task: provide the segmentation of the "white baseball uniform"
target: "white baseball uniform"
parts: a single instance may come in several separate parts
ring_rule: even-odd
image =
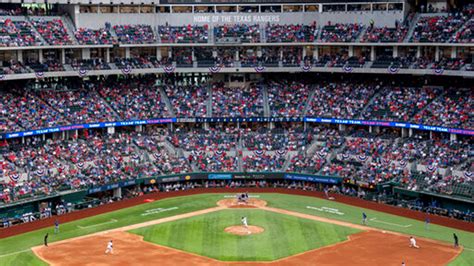
[[[247,218],[248,217],[243,217],[241,221],[244,226],[247,227],[248,227]]]
[[[419,248],[419,246],[417,246],[415,238],[411,237],[410,240],[410,247]]]
[[[110,252],[112,255],[113,253],[113,245],[112,241],[109,241],[107,245],[107,248],[105,252],[106,254]]]

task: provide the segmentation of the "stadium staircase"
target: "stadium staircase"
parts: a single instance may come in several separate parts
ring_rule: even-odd
[[[48,43],[33,25],[33,24],[30,18],[29,17],[25,17],[25,22],[26,20],[31,27],[35,33],[39,38],[43,44],[48,45]]]
[[[366,26],[362,26],[362,28],[359,35],[357,37],[355,41],[355,42],[360,43],[360,41],[363,36],[367,30],[368,28]]]
[[[265,24],[261,24],[260,27],[260,35],[261,43],[267,43],[266,34]]]
[[[303,116],[304,118],[311,107],[311,104],[314,98],[314,96],[316,92],[315,87],[312,87],[310,91],[310,93],[308,97],[308,99],[305,104],[305,106],[303,112]]]
[[[207,93],[209,98],[208,99],[206,102],[207,110],[207,117],[212,117],[212,96],[213,90],[212,92],[212,87],[213,86],[209,85],[207,87]]]
[[[363,118],[362,115],[362,114],[366,113],[368,108],[375,100],[376,99],[380,98],[381,90],[379,90],[379,91],[375,93],[367,103],[363,109],[358,116],[359,118]]]
[[[120,121],[121,119],[121,118],[118,112],[110,105],[108,101],[106,101],[102,96],[101,97],[99,93],[95,93],[97,94],[97,97],[101,98],[106,106],[111,110],[112,110],[112,112],[115,118],[119,120],[116,121]]]
[[[413,34],[414,30],[415,27],[420,17],[420,13],[416,13],[412,20],[410,20],[409,30],[408,31],[403,41],[404,42],[409,42],[409,41]]]
[[[291,160],[291,158],[297,153],[292,153],[288,152],[285,156],[285,161],[281,169],[282,172],[286,172],[289,166],[290,166]]]
[[[175,113],[174,112],[173,106],[172,106],[170,101],[167,95],[162,86],[161,86],[157,88],[159,88],[160,94],[162,100],[165,104],[167,108],[169,111],[169,115],[172,117],[176,117]]]
[[[442,93],[432,100],[421,109],[418,110],[415,115],[420,113],[427,109],[431,104],[432,103],[438,100],[438,99],[442,99],[446,95],[446,91],[443,91]],[[443,89],[442,86],[441,89]],[[434,88],[433,86],[432,88]]]
[[[66,30],[69,35],[70,35],[73,42],[73,43],[77,45],[78,43],[77,38],[76,40],[75,34],[76,28],[73,23],[69,16],[62,16],[61,18],[64,24]]]
[[[269,101],[268,91],[266,86],[263,86],[262,94],[263,92],[264,115],[265,117],[269,117],[271,116],[271,112],[270,108]]]

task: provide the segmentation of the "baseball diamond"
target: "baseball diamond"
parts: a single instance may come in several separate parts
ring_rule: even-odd
[[[112,211],[98,210],[105,213],[87,217],[93,214],[84,212],[68,222],[62,223],[60,234],[52,234],[48,248],[41,245],[41,237],[46,232],[54,232],[52,226],[1,239],[0,265],[14,265],[19,262],[30,265],[90,265],[105,264],[118,265],[123,263],[152,265],[157,260],[164,265],[176,265],[182,263],[190,263],[194,265],[225,265],[239,263],[252,264],[269,263],[279,265],[360,265],[369,264],[398,265],[400,260],[410,265],[463,265],[472,260],[474,244],[472,227],[465,231],[435,224],[431,225],[430,231],[426,231],[422,221],[386,213],[375,208],[362,208],[340,199],[331,200],[321,199],[322,193],[286,190],[287,194],[255,189],[249,195],[259,195],[253,201],[243,204],[238,208],[232,208],[237,203],[227,198],[229,194],[237,194],[236,190],[222,189],[217,191],[209,190],[193,191],[200,193],[192,195],[192,190],[174,194],[161,193],[142,196],[133,202],[135,206]],[[231,226],[241,226],[241,219],[247,217],[248,225],[264,229],[258,233],[233,235],[224,231]],[[362,225],[359,220],[360,212],[365,212],[368,216],[399,224],[412,224],[408,227],[393,226],[389,223],[373,223],[369,218],[368,225]],[[320,212],[305,207],[310,205],[340,210],[344,215],[333,212]],[[461,248],[452,248],[451,237],[453,231],[461,238]],[[104,250],[109,240],[113,240],[114,246],[113,254],[104,255]],[[409,236],[415,236],[420,249],[409,249]],[[170,210],[141,216],[148,211],[157,209]],[[307,194],[302,196],[291,194]]]

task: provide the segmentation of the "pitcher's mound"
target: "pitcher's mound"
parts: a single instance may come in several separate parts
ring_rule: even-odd
[[[225,228],[225,230],[224,231],[231,234],[240,235],[246,235],[259,234],[263,232],[264,232],[264,228],[257,226],[253,226],[251,225],[246,228],[245,227],[241,225],[236,225],[238,226],[232,226]]]
[[[221,206],[231,208],[252,208],[263,207],[267,205],[267,202],[263,200],[251,198],[249,199],[248,199],[246,203],[242,202],[238,202],[237,199],[227,199],[219,200],[217,203],[218,206]]]

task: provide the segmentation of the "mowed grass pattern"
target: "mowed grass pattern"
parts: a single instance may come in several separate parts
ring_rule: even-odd
[[[145,240],[158,244],[224,261],[270,261],[340,242],[348,239],[348,235],[359,232],[359,230],[295,217],[261,210],[246,209],[248,210],[225,210],[172,222],[131,230],[132,233],[143,235]],[[249,224],[262,227],[266,230],[260,234],[239,236],[223,232],[226,227],[234,225],[240,225],[241,216],[247,216]]]

